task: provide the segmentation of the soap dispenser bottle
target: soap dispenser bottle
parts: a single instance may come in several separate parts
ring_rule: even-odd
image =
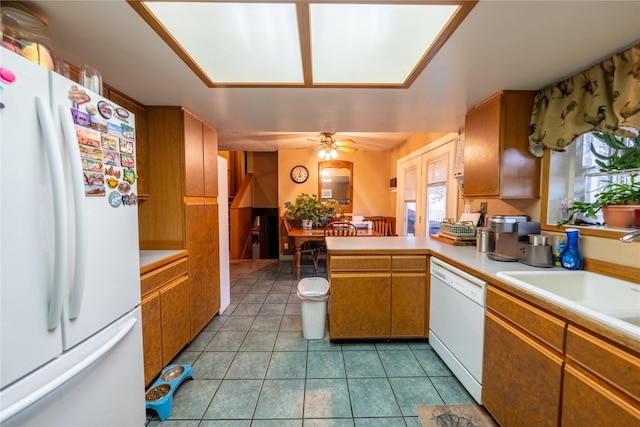
[[[580,270],[582,267],[582,257],[579,250],[578,240],[579,240],[579,229],[566,229],[566,236],[567,238],[566,245],[561,255],[561,266],[566,269],[573,270]]]

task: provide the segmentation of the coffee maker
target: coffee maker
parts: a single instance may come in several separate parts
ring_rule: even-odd
[[[552,267],[552,257],[551,246],[546,244],[546,239],[534,238],[530,236],[540,236],[541,226],[539,222],[531,221],[527,215],[508,216],[499,215],[488,217],[487,226],[495,232],[495,252],[486,254],[489,258],[497,261],[518,262],[537,267]]]

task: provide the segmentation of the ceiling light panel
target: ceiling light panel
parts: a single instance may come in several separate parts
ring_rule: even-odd
[[[208,76],[215,83],[258,84],[278,83],[283,84],[303,84],[302,65],[295,4],[289,3],[219,3],[197,2],[144,2],[147,8]]]
[[[458,9],[458,5],[338,4],[310,4],[310,17],[313,75],[314,84],[401,84],[406,80],[450,19]]]

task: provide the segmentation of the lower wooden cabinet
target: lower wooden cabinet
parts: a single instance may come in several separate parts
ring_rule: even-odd
[[[561,426],[565,427],[606,426],[640,426],[640,403],[629,399],[604,382],[579,367],[566,365],[563,384],[563,401]],[[635,373],[629,372],[630,377]],[[638,371],[634,374],[637,378]]]
[[[485,320],[485,331],[483,369],[483,404],[501,426],[523,426],[550,427],[558,425],[560,410],[560,393],[562,381],[563,360],[561,356],[549,350],[514,326],[488,311]]]
[[[220,306],[219,257],[218,234],[218,206],[212,198],[210,202],[197,201],[185,203],[186,240],[189,256],[189,265],[191,309],[191,336],[192,340],[203,329],[219,310]]]
[[[162,343],[163,365],[167,365],[191,339],[190,333],[189,316],[190,293],[188,276],[184,276],[168,284],[160,290],[160,300],[162,331]]]
[[[423,338],[428,336],[428,292],[427,257],[423,255],[354,255],[330,255],[329,265],[330,293],[329,314],[331,339],[347,339],[370,338],[374,339],[393,338]]]
[[[159,293],[157,292],[142,298],[141,305],[142,328],[143,342],[144,374],[145,384],[149,384],[163,368],[162,339],[162,331],[160,301]]]
[[[425,272],[415,273],[397,273],[393,272],[391,282],[392,282],[391,293],[391,336],[395,338],[408,337],[420,337],[425,336],[428,331],[427,318],[427,306],[429,299],[427,293],[427,276]]]
[[[569,326],[567,336],[567,358],[563,386],[562,426],[599,426],[603,425],[620,426],[640,425],[640,358],[625,350],[576,327]]]
[[[573,325],[569,325],[563,320],[539,309],[519,298],[489,286],[487,292],[483,369],[483,404],[501,426],[555,426],[570,427],[633,426],[640,425],[640,359],[637,354]]]
[[[141,277],[142,298],[141,303],[144,367],[145,384],[149,384],[160,372],[191,340],[191,306],[189,277],[187,273],[187,256],[143,273]]]
[[[391,275],[387,273],[363,273],[357,274],[337,273],[331,275],[330,297],[331,301],[329,313],[330,325],[330,335],[332,339],[355,338],[388,338],[390,334],[390,323]]]

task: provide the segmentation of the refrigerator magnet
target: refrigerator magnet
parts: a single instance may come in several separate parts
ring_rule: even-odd
[[[128,194],[122,195],[122,203],[125,205],[136,205],[137,201],[137,197],[136,194],[132,193],[130,194]]]
[[[120,155],[118,152],[104,149],[106,150],[103,150],[103,160],[105,164],[115,166],[120,166]]]
[[[112,191],[109,195],[108,200],[110,206],[114,208],[120,207],[123,201],[122,196],[120,193],[116,191]]]
[[[93,116],[97,114],[97,109],[95,105],[91,103],[88,103],[85,108],[87,112],[90,116]]]
[[[124,181],[121,181],[118,185],[118,191],[123,194],[127,194],[131,190],[131,186],[128,182]]]
[[[102,144],[102,148],[114,151],[117,151],[118,149],[119,142],[119,138],[106,134],[102,134],[101,136]]]
[[[121,172],[120,170],[115,168],[112,166],[111,166],[105,170],[105,173],[108,175],[113,176],[117,178],[120,178],[121,174]]]
[[[129,117],[129,113],[126,109],[119,107],[115,109],[116,117],[122,121],[126,121]]]
[[[123,123],[121,126],[122,132],[123,137],[124,137],[130,140],[135,140],[135,131],[134,127],[128,125]]]
[[[121,163],[123,167],[131,168],[135,167],[135,161],[133,156],[130,156],[125,154],[121,154]]]
[[[112,189],[116,188],[116,187],[118,184],[118,179],[112,176],[106,179],[106,182],[109,188]]]
[[[126,169],[123,171],[124,177],[123,175],[123,180],[133,185],[138,177],[134,169]]]
[[[88,197],[104,197],[106,192],[105,187],[103,186],[96,186],[86,185],[85,188],[85,195]]]
[[[90,115],[74,109],[71,109],[71,112],[73,120],[76,125],[88,128],[90,127]]]
[[[114,110],[112,106],[104,101],[99,101],[97,105],[98,109],[98,111],[102,117],[106,119],[110,119],[113,115]]]

